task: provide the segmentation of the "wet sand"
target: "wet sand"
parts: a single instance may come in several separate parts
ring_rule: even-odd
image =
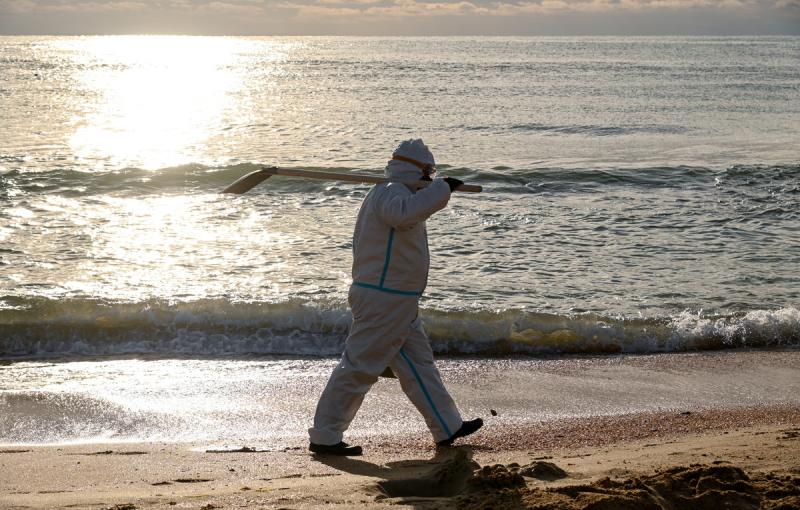
[[[793,404],[693,411],[674,411],[569,419],[509,426],[488,418],[484,430],[458,443],[456,447],[436,450],[424,435],[352,437],[365,446],[365,456],[350,459],[313,457],[305,451],[305,444],[294,440],[284,448],[238,445],[127,443],[44,446],[7,446],[0,449],[0,508],[199,508],[516,508],[722,508],[796,508],[800,506],[800,407]]]
[[[332,358],[265,358],[261,359],[114,359],[19,362],[0,368],[0,445],[119,441],[138,442],[200,443],[207,442],[255,444],[270,448],[304,440],[319,397],[337,360]],[[441,358],[436,361],[444,381],[466,420],[479,416],[489,418],[491,408],[499,414],[491,418],[492,427],[507,434],[533,424],[558,423],[566,419],[763,406],[800,405],[800,350],[733,350],[645,355],[567,356],[548,358]],[[408,401],[396,379],[380,379],[368,394],[346,437],[418,437],[425,445],[430,436],[416,408]]]

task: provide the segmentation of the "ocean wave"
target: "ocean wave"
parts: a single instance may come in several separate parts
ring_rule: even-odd
[[[488,131],[500,133],[509,131],[534,132],[540,132],[546,135],[578,135],[590,137],[599,137],[618,136],[641,133],[658,134],[682,134],[690,131],[688,127],[677,125],[659,124],[625,125],[612,126],[608,125],[568,124],[563,125],[536,123],[526,123],[524,124],[504,125],[504,124],[485,126],[462,126],[469,131]]]
[[[30,193],[57,192],[62,195],[75,196],[105,194],[128,191],[151,193],[162,192],[171,188],[187,189],[216,187],[220,189],[246,173],[260,169],[262,165],[252,164],[238,164],[217,168],[192,163],[188,164],[154,170],[135,168],[127,168],[114,171],[86,171],[71,169],[64,169],[44,171],[28,171],[12,170],[0,175],[0,191],[12,189]]]
[[[341,353],[351,319],[343,303],[318,303],[299,301],[276,303],[240,303],[217,299],[183,303],[152,302],[120,303],[87,299],[55,300],[44,298],[6,298],[0,301],[0,358],[145,354],[169,356],[225,356],[251,354],[271,354],[313,356],[334,356]],[[497,356],[516,354],[540,355],[570,353],[637,353],[742,348],[800,347],[800,310],[792,306],[774,310],[757,310],[734,315],[716,316],[686,311],[672,316],[648,318],[603,317],[592,313],[569,316],[517,310],[424,310],[423,319],[435,351],[440,353]]]
[[[647,188],[688,187],[695,186],[710,187],[724,185],[746,192],[750,188],[766,189],[773,194],[794,194],[798,192],[797,182],[800,177],[800,164],[780,165],[737,165],[721,170],[685,165],[644,167],[582,168],[541,167],[529,168],[517,168],[498,166],[487,169],[441,165],[442,173],[490,187],[497,192],[521,193],[590,191],[595,188],[603,192],[610,186],[619,186]],[[22,194],[56,193],[63,196],[85,196],[117,193],[134,195],[190,191],[203,193],[219,191],[243,175],[261,168],[256,162],[217,167],[189,164],[152,171],[134,168],[105,172],[91,172],[67,169],[50,171],[24,171],[13,169],[0,174],[0,196],[17,197]],[[332,181],[284,178],[271,178],[267,184],[257,187],[254,192],[267,189],[288,192],[300,192],[326,190],[332,193],[349,193],[354,189],[352,185],[340,187],[332,185]],[[339,173],[360,173],[380,176],[382,171],[337,167],[301,167],[305,170]]]

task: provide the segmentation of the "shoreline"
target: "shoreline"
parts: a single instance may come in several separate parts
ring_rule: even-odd
[[[304,440],[313,410],[337,360],[333,359],[263,360],[165,360],[143,361],[134,359],[68,363],[17,364],[0,370],[6,383],[0,395],[0,444],[46,444],[88,442],[227,442],[268,447]],[[518,427],[537,423],[539,428],[569,426],[571,418],[653,414],[720,409],[745,409],[751,407],[800,405],[800,351],[772,352],[725,352],[540,359],[437,359],[437,366],[464,419],[486,417],[488,430],[503,430],[509,438]],[[394,444],[399,436],[412,447],[425,448],[431,442],[418,412],[403,393],[396,380],[380,379],[372,388],[346,436],[348,441],[363,437],[376,441],[387,435],[386,444]],[[542,445],[551,445],[554,433],[535,436]],[[690,414],[675,425],[690,423],[697,417]],[[524,445],[531,439],[521,432],[517,442]]]
[[[600,498],[624,500],[649,497],[633,486],[655,483],[665,477],[677,483],[696,475],[740,488],[728,490],[742,501],[777,493],[792,504],[800,504],[800,406],[789,404],[756,407],[664,412],[583,418],[493,427],[490,416],[483,431],[459,441],[458,447],[436,450],[424,435],[348,437],[366,447],[364,456],[345,459],[312,457],[297,440],[279,449],[260,450],[259,445],[229,445],[230,450],[247,446],[257,451],[208,451],[216,448],[198,443],[94,443],[63,445],[0,447],[0,508],[223,508],[248,506],[274,508],[467,508],[502,507],[581,508]],[[550,469],[545,462],[567,471],[565,478],[519,476],[520,468]],[[727,480],[732,476],[747,478],[736,481]]]

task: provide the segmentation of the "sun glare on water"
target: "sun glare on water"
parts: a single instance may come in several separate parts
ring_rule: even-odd
[[[78,85],[86,89],[89,100],[83,115],[73,119],[75,129],[69,143],[75,154],[87,161],[102,161],[154,169],[195,161],[204,154],[204,144],[224,132],[226,118],[237,114],[236,97],[242,86],[241,66],[236,63],[248,49],[248,41],[238,39],[172,36],[122,36],[89,38],[70,42],[76,51]]]
[[[263,77],[280,69],[287,46],[271,40],[213,37],[155,36],[111,36],[58,39],[51,43],[59,67],[65,69],[64,87],[71,90],[64,108],[71,113],[62,136],[82,170],[115,171],[132,167],[166,175],[181,175],[167,168],[191,164],[225,164],[236,146],[225,137],[236,138],[235,129],[243,129],[259,115],[253,105],[267,96],[255,93],[272,83]],[[228,298],[253,288],[252,281],[261,276],[260,288],[273,295],[274,275],[280,270],[293,237],[265,229],[270,213],[243,209],[214,193],[201,194],[168,187],[164,193],[155,185],[150,193],[135,193],[122,175],[116,188],[116,177],[101,181],[112,188],[105,195],[92,188],[86,198],[52,203],[42,197],[51,214],[69,218],[83,236],[74,236],[76,247],[65,248],[61,237],[51,239],[54,254],[70,249],[85,254],[81,260],[52,270],[50,277],[57,283],[55,293],[137,301],[152,299],[190,300],[223,294]],[[251,271],[227,273],[238,264],[247,264]],[[27,208],[15,208],[16,216],[33,215]],[[224,287],[214,282],[213,274],[225,282]],[[33,237],[32,242],[42,244],[42,237]]]

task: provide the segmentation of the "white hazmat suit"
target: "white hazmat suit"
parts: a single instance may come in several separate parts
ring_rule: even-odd
[[[401,182],[382,183],[375,186],[364,199],[356,223],[353,241],[353,281],[349,293],[349,302],[354,318],[341,360],[331,375],[317,406],[313,426],[309,431],[311,443],[322,445],[334,445],[342,441],[343,433],[351,423],[366,394],[387,366],[392,369],[405,393],[422,415],[436,442],[450,438],[463,424],[459,411],[443,384],[435,364],[431,347],[418,315],[418,303],[427,283],[429,256],[425,220],[448,204],[451,192],[447,182],[436,178],[429,186],[415,192]],[[410,162],[391,160],[386,169],[387,177],[399,181],[418,181],[423,175],[422,170]],[[404,152],[417,160],[433,165],[433,158],[420,139],[402,143],[395,154]]]

